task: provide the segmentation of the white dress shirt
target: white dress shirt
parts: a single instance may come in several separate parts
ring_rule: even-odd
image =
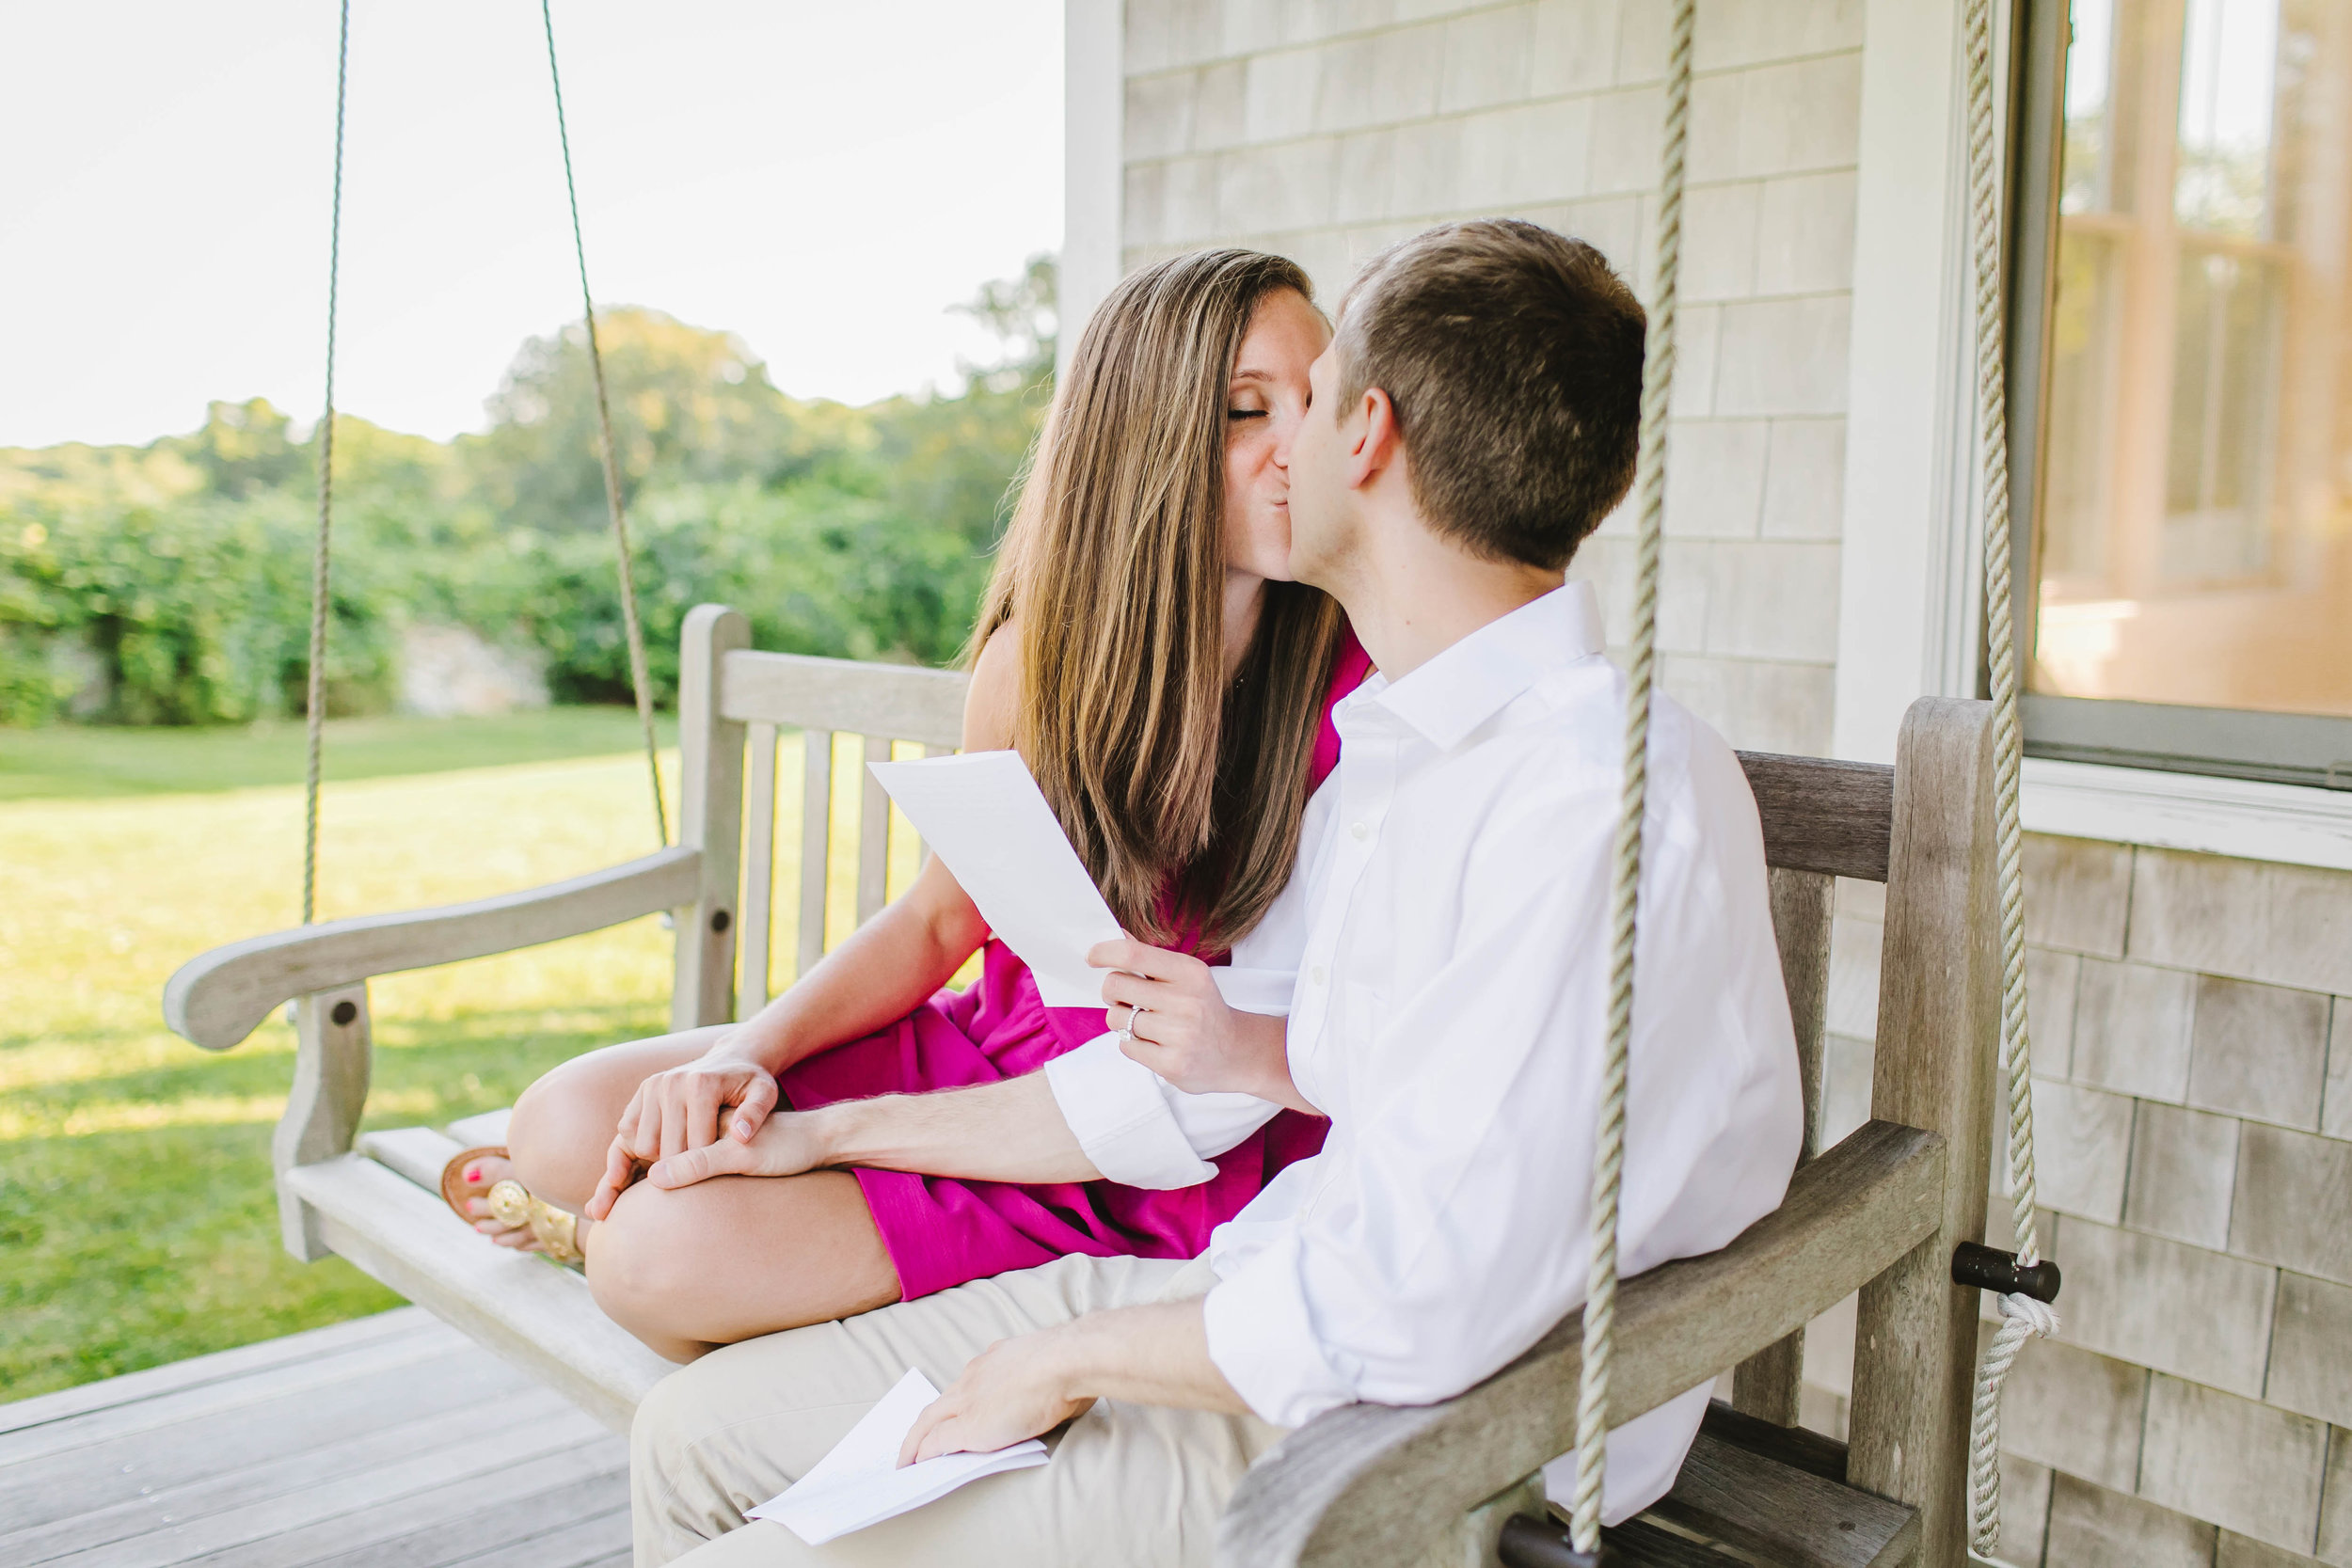
[[[1297,955],[1286,1049],[1295,1085],[1332,1121],[1323,1151],[1284,1170],[1212,1239],[1209,1257],[1220,1281],[1204,1302],[1210,1355],[1257,1415],[1290,1427],[1347,1402],[1424,1403],[1454,1396],[1504,1366],[1584,1299],[1591,1159],[1606,1017],[1611,875],[1621,774],[1625,677],[1601,656],[1601,623],[1588,585],[1573,582],[1482,628],[1392,684],[1377,674],[1336,708],[1342,760],[1308,811],[1298,874],[1236,962],[1278,972]],[[1723,1246],[1780,1201],[1802,1138],[1798,1064],[1772,932],[1760,829],[1740,766],[1720,736],[1662,695],[1654,707],[1619,1248],[1625,1275]],[[1047,1068],[1059,1103],[1106,1177],[1176,1185],[1274,1113],[1248,1096],[1184,1096],[1099,1041]],[[1645,1507],[1671,1485],[1706,1404],[1703,1385],[1613,1433],[1604,1514],[1612,1523]]]

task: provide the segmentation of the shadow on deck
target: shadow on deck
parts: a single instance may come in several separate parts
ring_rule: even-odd
[[[63,1568],[623,1568],[629,1549],[626,1441],[413,1307],[0,1406],[0,1564]]]

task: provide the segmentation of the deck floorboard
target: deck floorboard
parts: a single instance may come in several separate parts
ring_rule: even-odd
[[[627,1443],[462,1336],[411,1307],[0,1406],[0,1561],[16,1568],[619,1568],[628,1558]]]

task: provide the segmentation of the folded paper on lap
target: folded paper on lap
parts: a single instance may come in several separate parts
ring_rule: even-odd
[[[920,1413],[938,1397],[938,1391],[919,1370],[911,1370],[827,1455],[782,1495],[750,1511],[747,1517],[781,1523],[810,1545],[817,1545],[927,1504],[982,1476],[1041,1465],[1050,1458],[1043,1443],[1033,1438],[994,1452],[946,1454],[900,1468],[897,1462],[902,1443]]]
[[[1047,1006],[1100,1007],[1104,972],[1088,967],[1084,956],[1096,943],[1119,939],[1123,933],[1017,752],[997,751],[910,761],[869,764],[872,772],[970,896],[995,936],[1029,965]]]

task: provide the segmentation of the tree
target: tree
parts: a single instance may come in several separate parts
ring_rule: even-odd
[[[628,307],[599,312],[597,319],[624,505],[653,483],[711,483],[747,475],[765,484],[781,482],[828,455],[856,423],[840,405],[799,404],[777,391],[761,364],[735,335],[692,327],[657,310]],[[528,340],[488,406],[493,423],[486,435],[459,441],[477,490],[506,524],[555,531],[602,528],[607,518],[593,372],[584,329],[576,323],[553,336]]]
[[[291,438],[291,419],[260,397],[240,403],[216,401],[208,404],[205,425],[188,437],[167,437],[156,447],[180,454],[206,478],[205,488],[215,495],[236,499],[304,486],[315,466],[308,445]]]
[[[972,301],[954,309],[977,320],[998,338],[1001,352],[996,361],[987,366],[964,366],[965,374],[995,391],[1016,391],[1049,383],[1056,366],[1057,335],[1057,260],[1051,252],[1031,256],[1018,277],[983,283]]]

